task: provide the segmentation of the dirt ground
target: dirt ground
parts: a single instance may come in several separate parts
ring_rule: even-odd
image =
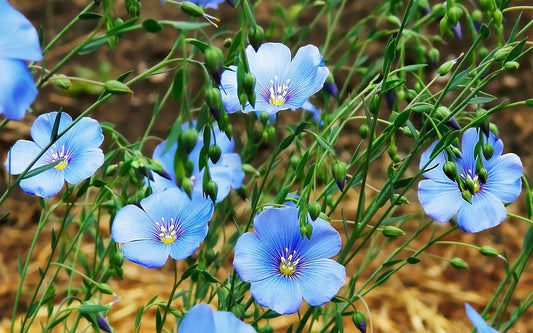
[[[374,332],[468,332],[471,326],[464,313],[464,303],[468,302],[478,310],[482,309],[505,274],[505,264],[501,259],[482,257],[474,250],[462,247],[440,245],[431,248],[419,264],[408,266],[364,298],[370,309]],[[18,190],[0,208],[0,214],[11,211],[8,221],[0,225],[0,333],[4,332],[10,325],[14,295],[18,283],[17,256],[26,257],[38,218],[39,205],[36,199]],[[72,61],[82,66],[67,66],[65,74],[90,73],[97,78],[113,78],[130,69],[141,72],[166,54],[169,44],[160,42],[166,38],[172,43],[173,33],[166,30],[160,35],[141,34],[134,33],[123,38],[121,46],[112,52],[106,47],[93,54],[76,58]],[[139,308],[157,293],[164,299],[169,294],[173,278],[170,264],[156,270],[148,270],[127,261],[124,266],[124,280],[109,281],[110,287],[124,299],[115,305],[109,315],[109,322],[117,332],[131,332]],[[130,140],[140,137],[149,121],[156,96],[168,85],[171,76],[161,74],[135,86],[133,96],[118,97],[96,109],[92,116],[98,120],[117,124],[117,130]],[[505,152],[514,152],[522,158],[525,174],[533,175],[533,109],[518,107],[503,112],[491,120],[498,125],[505,145]],[[11,2],[37,26],[43,25],[48,40],[81,8],[86,4],[87,0],[19,0]],[[489,245],[506,254],[513,261],[519,254],[523,237],[528,229],[526,224],[509,217],[501,226],[476,234],[469,234],[458,231],[451,234],[447,239],[478,245]],[[33,106],[37,115],[60,108],[74,116],[80,113],[96,99],[86,88],[73,95],[50,86],[43,89]],[[491,93],[515,101],[533,97],[533,56],[522,61],[519,73],[507,75],[490,86]],[[18,139],[29,136],[29,128],[36,115],[27,115],[23,122],[12,122],[0,132],[0,160],[4,160],[9,147]],[[38,276],[38,268],[47,258],[50,251],[49,240],[51,229],[47,227],[38,243],[28,276]],[[174,12],[159,6],[159,0],[145,0],[143,4],[143,16],[178,18],[182,15],[176,7]],[[519,283],[511,304],[515,306],[533,290],[533,268],[529,266]],[[161,111],[161,119],[154,129],[154,135],[165,136],[168,125],[175,120],[177,105],[171,103]],[[355,1],[347,9],[346,17],[360,17],[372,10],[373,3],[369,1]],[[71,49],[79,35],[67,34],[63,44],[50,55],[51,61],[55,61]],[[533,310],[529,310],[510,332],[533,332]],[[402,208],[402,213],[414,213],[412,227],[422,215],[414,192],[409,194],[412,204]],[[471,266],[468,270],[456,270],[439,257],[449,258],[461,257]],[[142,325],[142,332],[153,332],[155,325],[154,314],[148,311]],[[271,322],[277,327],[286,327],[297,320],[297,315],[279,317]],[[513,213],[525,215],[524,194],[507,209]],[[225,22],[234,19],[230,7],[222,3],[220,11],[215,13]],[[450,50],[466,49],[468,41],[450,41]],[[91,22],[83,22],[75,32],[82,34],[90,31]],[[241,201],[235,210],[244,216],[248,213],[248,204]],[[426,233],[410,247],[422,246],[430,235]],[[352,138],[346,137],[339,142],[339,147],[351,147]],[[3,169],[0,174],[0,188],[3,192],[7,178]],[[231,118],[237,133],[242,116],[237,115]],[[355,200],[357,190],[353,188],[344,201]],[[387,245],[385,253],[389,253],[396,247],[394,241]],[[352,323],[346,322],[346,332],[356,332]],[[28,305],[23,297],[19,311],[23,313]],[[150,157],[153,147],[147,145],[145,154]],[[356,270],[357,260],[348,268],[348,272]],[[32,290],[31,277],[24,290]],[[379,185],[380,179],[370,179],[371,184]],[[354,213],[349,208],[344,211],[348,217]],[[183,270],[185,263],[178,263],[179,269]],[[59,283],[66,282],[64,277],[59,277]],[[437,228],[450,228],[447,224]],[[288,119],[294,115],[283,115]]]

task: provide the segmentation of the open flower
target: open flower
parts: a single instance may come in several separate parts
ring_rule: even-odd
[[[172,188],[164,191],[155,193],[140,201],[140,207],[130,204],[120,209],[115,216],[111,229],[112,239],[117,243],[123,243],[122,250],[124,258],[148,268],[156,268],[164,265],[169,256],[176,260],[181,260],[187,258],[198,249],[199,245],[207,235],[208,228],[207,224],[213,214],[213,203],[198,193],[194,193],[190,199],[185,192],[177,188]]]
[[[329,72],[317,47],[311,45],[307,45],[300,48],[292,60],[289,48],[281,43],[265,43],[260,46],[256,53],[252,46],[246,47],[246,55],[250,72],[256,77],[255,92],[256,99],[254,108],[248,103],[242,112],[260,111],[274,114],[279,111],[288,109],[295,110],[303,106],[306,101],[323,87],[324,82],[328,76]],[[237,79],[237,66],[231,66],[228,70],[224,71],[221,78],[221,84],[222,98],[225,110],[229,113],[234,113],[242,109],[238,96]]]
[[[37,95],[37,90],[32,76],[28,69],[25,61],[38,61],[42,59],[42,55],[37,33],[32,24],[20,13],[10,6],[7,0],[0,0],[0,39],[0,71],[2,74],[0,77],[0,114],[4,114],[6,118],[14,120],[21,120],[24,116],[26,110],[35,99]]]
[[[233,152],[234,148],[234,141],[227,138],[226,134],[219,129],[218,126],[213,126],[213,135],[211,144],[215,143],[221,148],[221,155],[217,163],[212,163],[210,159],[208,164],[211,180],[217,184],[218,189],[216,202],[222,201],[229,193],[231,188],[237,188],[241,187],[245,174],[241,167],[242,163],[239,155]],[[159,161],[162,165],[167,174],[166,177],[153,173],[153,180],[149,183],[154,191],[159,191],[173,187],[177,187],[174,165],[174,158],[178,146],[177,142],[164,152],[167,143],[166,139],[154,149],[153,159]],[[198,136],[198,140],[194,148],[189,154],[189,159],[193,162],[194,166],[191,178],[193,182],[193,192],[203,193],[203,177],[205,169],[199,170],[199,162],[200,152],[204,145],[202,131]],[[185,124],[186,128],[191,125]]]
[[[488,138],[481,132],[475,129],[469,129],[463,133],[461,157],[453,157],[445,151],[441,152],[428,164],[431,155],[437,143],[433,143],[422,155],[420,162],[420,168],[425,167],[427,171],[423,174],[427,179],[420,182],[418,189],[418,197],[427,215],[438,222],[446,222],[457,213],[457,222],[460,228],[468,232],[476,232],[499,225],[507,216],[504,204],[515,201],[521,192],[521,178],[523,171],[521,160],[515,153],[502,154],[503,148],[503,142],[491,133]],[[484,145],[493,146],[493,152],[490,158],[486,159],[480,148]],[[444,171],[443,167],[447,161],[451,161],[455,167],[448,171],[448,176]],[[456,173],[456,178],[450,175]]]
[[[328,258],[337,254],[341,247],[341,239],[339,233],[327,222],[319,218],[314,221],[307,217],[308,222],[312,225],[313,231],[310,239],[301,236],[300,231],[298,208],[293,207],[269,208],[257,215],[254,220],[255,234],[249,232],[242,235],[238,240],[235,247],[234,266],[237,273],[242,280],[251,283],[251,293],[257,303],[281,314],[291,314],[299,310],[303,297],[311,306],[320,306],[331,300],[345,283],[346,274],[344,266]]]
[[[467,315],[472,323],[479,333],[498,333],[500,332],[488,325],[482,317],[482,316],[477,313],[468,303],[465,303],[465,307]]]
[[[53,166],[41,172],[20,181],[20,186],[25,192],[42,197],[52,197],[60,191],[65,181],[70,184],[76,184],[92,176],[99,167],[103,164],[104,158],[103,152],[99,147],[104,139],[101,127],[97,121],[88,117],[84,117],[52,144],[34,164],[30,171],[49,165]],[[59,112],[52,112],[38,116],[30,130],[31,136],[34,141],[18,140],[10,150],[5,161],[5,166],[8,173],[16,175],[21,174],[44,149],[50,143],[53,127]],[[73,122],[71,117],[65,113],[61,113],[57,134],[61,133]]]
[[[213,312],[210,306],[202,303],[196,305],[189,310],[183,319],[177,333],[194,333],[198,332],[221,333],[256,333],[255,329],[250,325],[243,322],[236,317],[233,313],[225,311],[215,311]]]

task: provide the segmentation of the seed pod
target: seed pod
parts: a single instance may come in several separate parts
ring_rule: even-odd
[[[362,139],[366,139],[368,136],[370,130],[367,124],[362,124],[359,129],[359,135],[360,135]]]
[[[382,234],[386,237],[388,238],[395,239],[406,234],[404,232],[400,229],[394,226],[385,226],[382,230]]]
[[[130,88],[128,86],[121,82],[116,80],[109,80],[104,83],[104,88],[108,91],[115,94],[123,94],[130,93],[132,92]]]
[[[513,47],[511,46],[505,46],[505,47],[498,49],[494,54],[494,59],[497,61],[501,61],[505,60],[509,53],[512,51]]]
[[[319,216],[321,211],[321,207],[319,203],[317,202],[313,202],[309,204],[308,208],[308,212],[312,220],[315,221]]]
[[[250,27],[248,34],[248,38],[250,43],[257,53],[258,48],[261,46],[264,38],[264,31],[262,27],[257,25]]]
[[[469,268],[468,264],[462,259],[457,257],[450,260],[450,264],[454,267],[460,269],[467,269]]]
[[[520,65],[518,62],[514,61],[509,61],[504,64],[504,69],[509,72],[511,72],[511,73],[516,71],[519,69]]]
[[[205,193],[208,195],[213,202],[216,202],[217,195],[218,191],[218,187],[216,183],[210,180],[209,180],[206,185],[204,189]]]
[[[486,160],[490,160],[494,152],[494,147],[491,145],[487,143],[485,144],[484,144],[482,149],[483,153],[483,157],[484,156]]]
[[[187,154],[191,152],[194,148],[197,142],[198,134],[197,130],[194,128],[189,128],[187,129],[181,133],[180,138],[180,144],[182,144]]]
[[[489,257],[495,257],[500,255],[498,251],[495,249],[489,246],[483,246],[479,248],[479,252],[483,255]]]
[[[210,146],[208,150],[208,154],[211,161],[216,164],[219,160],[221,156],[221,149],[217,144]]]
[[[451,60],[442,64],[438,69],[438,74],[441,76],[447,75],[449,73],[453,66],[456,62],[456,60]]]
[[[457,170],[457,166],[454,162],[450,161],[448,161],[444,164],[443,169],[443,170],[445,174],[450,180],[455,181],[456,181],[458,173]]]
[[[71,80],[66,77],[65,75],[61,74],[54,76],[54,84],[58,87],[62,89],[68,90],[70,89],[72,85]]]

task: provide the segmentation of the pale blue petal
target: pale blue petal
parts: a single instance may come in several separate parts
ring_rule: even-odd
[[[206,198],[200,193],[193,193],[191,199],[182,191],[176,188],[177,189],[169,189],[161,193],[165,193],[169,191],[173,191],[180,194],[175,196],[180,202],[179,207],[179,211],[177,215],[181,225],[186,229],[191,228],[202,230],[207,224],[213,214],[214,206],[211,200]],[[178,203],[174,202],[174,206]]]
[[[159,161],[163,167],[164,170],[171,176],[172,180],[175,180],[174,159],[177,149],[177,142],[171,145],[168,150],[165,151],[166,146],[168,141],[166,140],[156,146],[153,155],[152,159]]]
[[[488,170],[488,176],[486,184],[482,185],[483,190],[485,190],[491,193],[505,203],[509,203],[515,201],[520,194],[522,186],[521,179],[523,172],[522,164],[520,159],[516,154],[510,153],[509,154],[505,154],[496,159],[490,170]]]
[[[142,209],[134,205],[128,205],[121,208],[116,214],[111,227],[111,235],[113,240],[117,243],[125,243],[140,240],[154,240],[154,223]]]
[[[465,201],[462,198],[461,192],[457,184],[449,180],[445,183],[436,182],[431,179],[420,181],[418,188],[418,198],[426,214],[435,221],[442,223],[446,222],[454,216]]]
[[[218,8],[218,4],[219,4],[225,1],[226,0],[193,0],[192,2],[197,4],[202,7],[207,8],[219,9]]]
[[[255,300],[258,304],[271,309],[281,314],[291,314],[297,312],[301,306],[302,298],[302,292],[296,279],[291,278],[279,275],[275,275],[260,281],[256,282],[251,285],[250,291]]]
[[[0,57],[5,58],[18,59],[32,61],[38,61],[42,59],[42,55],[36,29],[33,26],[23,15],[10,6],[7,1],[3,0],[0,3],[0,19],[2,23],[0,26]],[[2,72],[3,77],[6,74]]]
[[[490,135],[487,141],[490,144],[494,147],[494,150],[491,160],[498,157],[502,155],[504,144],[503,146],[503,141],[497,137],[491,132],[490,131]]]
[[[276,260],[273,256],[273,252],[266,247],[258,238],[255,234],[249,232],[240,236],[235,246],[234,251],[235,252],[233,264],[240,279],[246,282],[257,282],[278,273],[279,271],[279,267],[274,267]]]
[[[344,266],[330,259],[320,259],[306,263],[298,274],[297,278],[304,298],[311,306],[320,306],[330,301],[337,293],[341,287],[345,284],[346,274]]]
[[[157,268],[163,266],[167,260],[169,255],[170,247],[166,244],[161,243],[153,240],[137,240],[139,241],[128,242],[122,245],[123,256],[128,260],[148,268]]]
[[[73,157],[66,168],[64,169],[65,173],[65,180],[70,184],[76,184],[87,178],[91,177],[102,165],[104,161],[104,155],[101,149],[97,148],[91,148],[81,152],[73,152]]]
[[[154,172],[152,174],[152,180],[149,180],[149,185],[152,189],[153,192],[157,192],[164,191],[165,189],[177,187],[177,184],[172,180],[164,177]]]
[[[0,114],[4,114],[7,119],[16,120],[23,120],[26,111],[33,102],[37,95],[37,90],[31,74],[28,69],[27,65],[21,60],[0,58],[0,73],[2,73],[0,79]],[[5,26],[4,21],[0,26]],[[4,52],[0,46],[0,52]]]
[[[485,321],[482,316],[477,313],[468,303],[465,303],[465,307],[467,315],[479,333],[500,333],[497,330],[489,326]]]
[[[308,222],[312,225],[313,231],[310,239],[303,238],[298,249],[296,249],[305,262],[323,258],[329,258],[336,255],[341,250],[341,238],[338,232],[327,222],[320,218],[313,221],[308,217]]]
[[[58,112],[52,112],[44,114],[37,117],[33,124],[30,130],[31,137],[38,146],[43,148],[50,143],[51,135],[52,131]],[[61,117],[59,121],[58,132],[59,133],[63,132],[72,122],[72,118],[66,113],[61,113]]]
[[[178,333],[195,333],[204,332],[219,333],[215,328],[215,323],[212,310],[210,306],[202,303],[196,305],[189,310],[183,319],[178,330]]]
[[[192,221],[195,224],[189,223],[190,224],[181,223],[184,233],[174,242],[170,244],[170,254],[173,259],[177,260],[181,260],[186,258],[193,254],[198,248],[200,244],[205,238],[207,234],[208,230],[207,220],[202,220],[200,216],[199,219]],[[179,215],[177,219],[182,219]]]
[[[22,173],[38,155],[42,150],[34,142],[26,140],[18,140],[13,146],[8,153],[5,161],[5,165],[6,171],[10,174],[17,175]]]
[[[231,66],[221,74],[221,96],[225,111],[228,113],[233,113],[241,111],[242,107],[239,100],[237,90],[237,73],[236,75],[237,67],[235,66]]]
[[[217,193],[216,202],[220,202],[226,198],[230,191],[233,177],[232,172],[232,168],[227,167],[223,165],[218,165],[211,168],[210,169],[211,180],[217,184],[217,189],[218,189]]]
[[[294,207],[284,207],[282,208],[270,208],[257,215],[254,220],[254,227],[256,234],[260,241],[264,243],[271,250],[276,253],[283,253],[288,245],[297,246],[302,239],[300,234],[300,230],[298,214],[299,214],[298,209]]]
[[[320,117],[320,114],[322,110],[317,108],[308,100],[307,99],[301,107],[304,110],[312,114],[313,118],[313,119],[317,124],[322,125],[323,122]]]
[[[503,222],[507,216],[505,207],[501,201],[495,196],[488,192],[480,191],[471,197],[472,205],[465,201],[459,209],[457,216],[457,222],[460,228],[467,232],[474,233],[496,226]]]
[[[83,117],[67,132],[60,138],[61,142],[73,152],[78,152],[83,151],[89,148],[97,148],[103,143],[104,138],[100,124],[97,120],[87,117]]]
[[[291,53],[289,48],[283,44],[279,43],[263,43],[256,52],[250,44],[246,49],[246,54],[250,71],[256,77],[256,93],[259,91],[258,88],[263,87],[270,87],[270,80],[275,80],[276,75],[280,80],[285,78],[286,68],[291,59]]]
[[[19,184],[20,186],[26,193],[42,197],[47,198],[51,197],[57,194],[62,189],[64,182],[64,174],[63,170],[58,170],[53,168],[45,171],[29,178],[22,179]]]
[[[421,170],[425,167],[426,172],[423,173],[423,176],[438,182],[448,182],[451,180],[444,174],[443,167],[446,162],[446,157],[444,152],[441,152],[426,166],[435,147],[439,141],[437,139],[421,156],[419,166]]]
[[[463,168],[463,171],[472,170],[476,170],[475,147],[479,141],[479,134],[476,128],[470,128],[464,132],[462,137],[461,148],[462,146],[461,154],[461,158],[457,161],[459,165]]]
[[[155,193],[141,200],[140,205],[153,222],[159,222],[163,218],[167,220],[178,217],[181,208],[190,200],[185,192],[177,188],[171,188],[164,191]]]
[[[225,311],[213,311],[213,316],[215,323],[216,329],[215,333],[256,333],[255,329],[249,324],[247,324],[238,319],[233,313]],[[193,332],[209,332],[207,331],[203,331],[197,330]]]
[[[228,137],[225,132],[221,131],[218,126],[219,125],[214,124],[213,127],[214,135],[214,139],[212,136],[210,144],[214,144],[215,143],[220,147],[222,154],[233,153],[235,145],[233,138],[232,140],[228,139]],[[203,141],[202,139],[202,143],[203,145]]]

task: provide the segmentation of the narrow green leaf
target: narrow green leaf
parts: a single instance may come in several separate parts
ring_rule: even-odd
[[[143,21],[142,25],[145,30],[151,33],[158,33],[162,31],[163,30],[163,26],[156,20],[151,18],[149,18],[144,21]]]

